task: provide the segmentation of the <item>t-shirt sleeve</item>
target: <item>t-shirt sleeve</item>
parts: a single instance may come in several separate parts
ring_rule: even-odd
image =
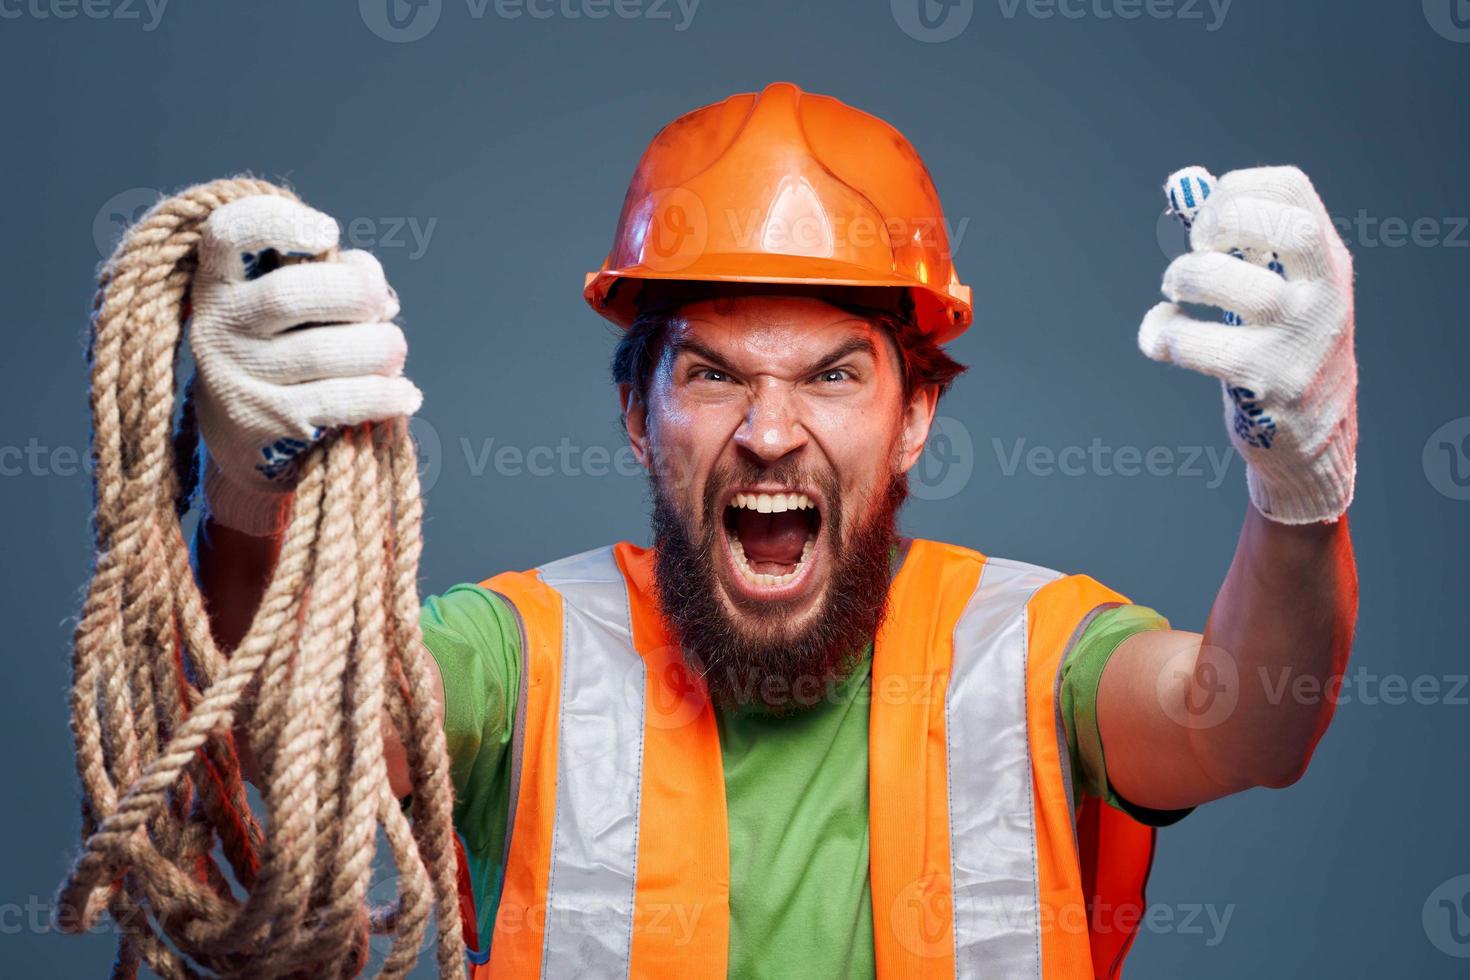
[[[455,824],[473,852],[500,846],[505,826],[510,751],[520,676],[520,635],[515,614],[501,597],[478,585],[463,584],[425,600],[420,611],[423,642],[437,662],[443,682],[446,736],[456,799]]]
[[[1132,604],[1117,606],[1097,614],[1078,637],[1063,662],[1059,693],[1062,718],[1071,759],[1076,793],[1095,797],[1148,825],[1161,827],[1176,823],[1193,810],[1160,811],[1139,807],[1120,797],[1113,789],[1107,775],[1106,763],[1097,717],[1098,691],[1104,668],[1115,651],[1128,637],[1147,630],[1170,629],[1168,621],[1153,609]]]

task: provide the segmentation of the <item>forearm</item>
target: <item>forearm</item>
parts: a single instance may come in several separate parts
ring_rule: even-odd
[[[243,639],[262,597],[279,551],[279,537],[256,537],[217,523],[207,517],[200,521],[194,543],[196,574],[216,643],[223,649],[231,650]]]
[[[1346,515],[1333,523],[1290,525],[1272,522],[1250,506],[1229,572],[1218,594],[1207,623],[1191,697],[1219,696],[1233,665],[1238,700],[1220,724],[1191,730],[1192,746],[1202,768],[1223,786],[1236,790],[1258,785],[1285,786],[1301,776],[1335,709],[1334,680],[1342,675],[1349,655],[1357,612],[1357,578]]]
[[[248,535],[205,518],[196,533],[194,550],[197,576],[216,643],[225,651],[233,650],[247,632],[269,580],[279,549],[279,538]],[[391,724],[384,724],[384,750],[392,790],[399,796],[407,796],[412,790],[407,753]],[[436,712],[442,720],[443,712],[442,682],[436,661],[422,645],[416,645],[413,651],[430,665]],[[236,737],[236,744],[246,779],[254,781],[257,770],[246,739]]]
[[[279,537],[252,536],[216,522],[206,515],[200,521],[196,530],[193,551],[196,575],[215,642],[227,656],[245,636],[266,588],[279,551]],[[258,770],[249,742],[237,727],[235,743],[244,778],[255,783]]]

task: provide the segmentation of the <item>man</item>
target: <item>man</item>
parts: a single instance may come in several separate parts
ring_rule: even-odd
[[[1356,381],[1350,259],[1306,177],[1291,168],[1229,173],[1197,214],[1190,253],[1173,262],[1139,336],[1145,354],[1223,379],[1230,436],[1248,463],[1251,509],[1203,635],[1182,631],[1092,580],[896,534],[896,515],[942,394],[961,369],[940,347],[970,324],[970,297],[949,262],[938,199],[918,154],[892,126],[833,100],[779,84],[683,115],[659,133],[637,167],[608,262],[587,280],[588,302],[626,330],[612,361],[627,437],[653,488],[653,549],[620,545],[453,589],[424,603],[423,641],[443,681],[443,708],[476,912],[473,960],[493,976],[1117,976],[1140,917],[1154,831],[1202,803],[1256,786],[1284,787],[1299,778],[1330,719],[1331,704],[1273,698],[1264,678],[1306,675],[1325,683],[1344,670],[1356,613],[1356,580],[1345,515],[1354,479]],[[331,220],[292,203],[262,197],[221,208],[206,228],[202,278],[230,288],[196,290],[195,327],[218,332],[199,365],[198,414],[208,453],[198,571],[223,643],[241,636],[267,577],[291,484],[290,457],[329,428],[415,412],[395,296],[369,255],[272,268],[275,256],[323,254],[337,242]],[[1244,327],[1190,320],[1177,302],[1229,309]],[[408,786],[400,752],[392,757],[395,788]]]

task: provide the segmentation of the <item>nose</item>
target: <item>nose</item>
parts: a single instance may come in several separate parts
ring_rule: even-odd
[[[787,386],[773,380],[757,386],[745,418],[734,437],[737,446],[766,463],[772,463],[804,447],[808,441],[808,435],[800,420],[795,399]]]

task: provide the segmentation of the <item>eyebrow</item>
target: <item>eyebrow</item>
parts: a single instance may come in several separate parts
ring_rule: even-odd
[[[815,374],[854,354],[865,353],[877,361],[877,350],[870,337],[863,336],[850,338],[814,361],[799,373],[806,374]],[[674,339],[670,345],[671,360],[677,359],[680,355],[688,353],[707,361],[713,366],[734,374],[738,373],[720,353],[698,340],[686,336]]]

